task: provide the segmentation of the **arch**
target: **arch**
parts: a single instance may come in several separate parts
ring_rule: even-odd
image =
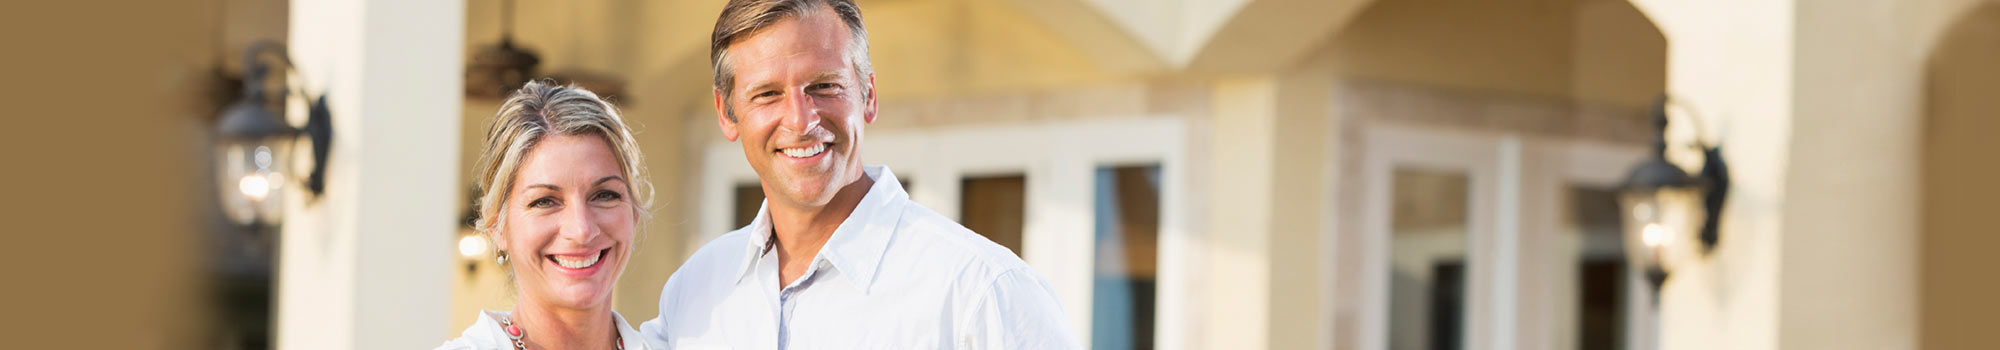
[[[1614,181],[1592,181],[1556,164],[1621,172],[1625,164],[1598,166],[1582,154],[1638,154],[1653,133],[1643,113],[1652,100],[1667,89],[1669,39],[1648,13],[1625,0],[1529,0],[1473,1],[1375,0],[1303,56],[1300,69],[1332,77],[1332,109],[1340,134],[1337,147],[1347,154],[1339,167],[1368,174],[1394,174],[1368,162],[1394,156],[1393,148],[1356,141],[1402,129],[1418,129],[1445,135],[1485,135],[1515,147],[1490,158],[1510,175],[1466,175],[1498,183],[1488,195],[1492,217],[1511,217],[1479,233],[1467,230],[1464,319],[1479,320],[1466,324],[1462,341],[1471,348],[1580,349],[1603,343],[1643,344],[1650,333],[1636,332],[1629,338],[1584,336],[1602,333],[1575,327],[1597,316],[1627,322],[1650,314],[1628,304],[1583,302],[1582,288],[1581,266],[1622,265],[1611,238],[1617,230],[1588,230],[1567,218],[1574,208],[1561,205],[1576,193],[1606,193]],[[1341,220],[1333,232],[1334,287],[1331,341],[1336,349],[1408,348],[1430,333],[1399,331],[1393,315],[1428,314],[1418,302],[1399,302],[1392,296],[1426,291],[1421,270],[1389,254],[1370,254],[1370,247],[1397,239],[1381,225],[1382,215],[1363,208],[1380,208],[1389,194],[1343,194],[1337,199]],[[1360,193],[1382,186],[1351,180],[1372,175],[1346,175],[1336,187]],[[1576,316],[1597,304],[1630,311],[1606,315]],[[1422,325],[1430,319],[1407,316],[1398,326]],[[1393,265],[1376,261],[1395,261],[1405,271],[1382,273]],[[1640,294],[1619,300],[1644,300]]]

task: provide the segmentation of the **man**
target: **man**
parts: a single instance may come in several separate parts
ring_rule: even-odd
[[[1054,293],[1044,278],[1005,248],[912,201],[888,167],[859,164],[865,125],[876,120],[876,99],[861,14],[852,0],[733,0],[726,4],[712,35],[713,96],[724,138],[741,144],[746,159],[759,176],[767,201],[751,224],[702,246],[667,282],[660,297],[660,316],[640,327],[648,340],[670,348],[788,349],[793,348],[895,349],[938,348],[1053,349],[1081,348],[1068,329]]]

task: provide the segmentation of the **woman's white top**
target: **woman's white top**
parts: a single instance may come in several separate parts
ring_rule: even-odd
[[[436,348],[438,350],[508,350],[515,349],[512,341],[499,322],[499,318],[512,316],[510,311],[482,311],[477,321],[463,332],[459,338],[448,341]],[[639,333],[627,323],[625,319],[614,311],[612,316],[625,350],[645,350],[649,348]],[[529,337],[534,336],[530,332]]]

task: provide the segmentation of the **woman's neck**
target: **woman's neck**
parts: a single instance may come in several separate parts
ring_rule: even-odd
[[[536,302],[530,298],[522,298],[517,304],[511,318],[524,334],[523,339],[529,348],[554,350],[565,349],[616,349],[615,342],[619,336],[608,305],[590,309],[573,309],[556,307]]]

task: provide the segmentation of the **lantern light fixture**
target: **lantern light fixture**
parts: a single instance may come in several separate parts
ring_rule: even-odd
[[[244,54],[243,90],[239,98],[225,109],[217,125],[214,148],[223,212],[235,223],[256,228],[275,226],[282,222],[282,203],[288,185],[295,181],[303,181],[307,192],[316,197],[324,191],[326,163],[331,140],[331,119],[324,95],[312,96],[295,86],[302,85],[282,45],[267,40],[251,44]],[[272,112],[271,106],[292,97],[305,98],[310,104],[305,128],[293,127],[282,114]],[[271,67],[264,62],[269,57],[283,64],[283,71],[295,76],[285,80],[292,85],[276,91],[266,91]],[[301,177],[292,156],[301,135],[310,140],[311,166],[306,176]]]
[[[1650,112],[1653,125],[1658,133],[1652,145],[1652,155],[1629,172],[1620,190],[1619,200],[1624,217],[1625,246],[1628,263],[1642,271],[1653,289],[1657,291],[1673,271],[1674,263],[1690,255],[1706,255],[1719,241],[1719,223],[1729,186],[1727,166],[1719,147],[1699,140],[1683,146],[1698,149],[1703,156],[1699,173],[1691,174],[1667,158],[1670,143],[1668,135],[1669,118],[1667,110],[1673,101],[1663,95],[1654,104]]]

